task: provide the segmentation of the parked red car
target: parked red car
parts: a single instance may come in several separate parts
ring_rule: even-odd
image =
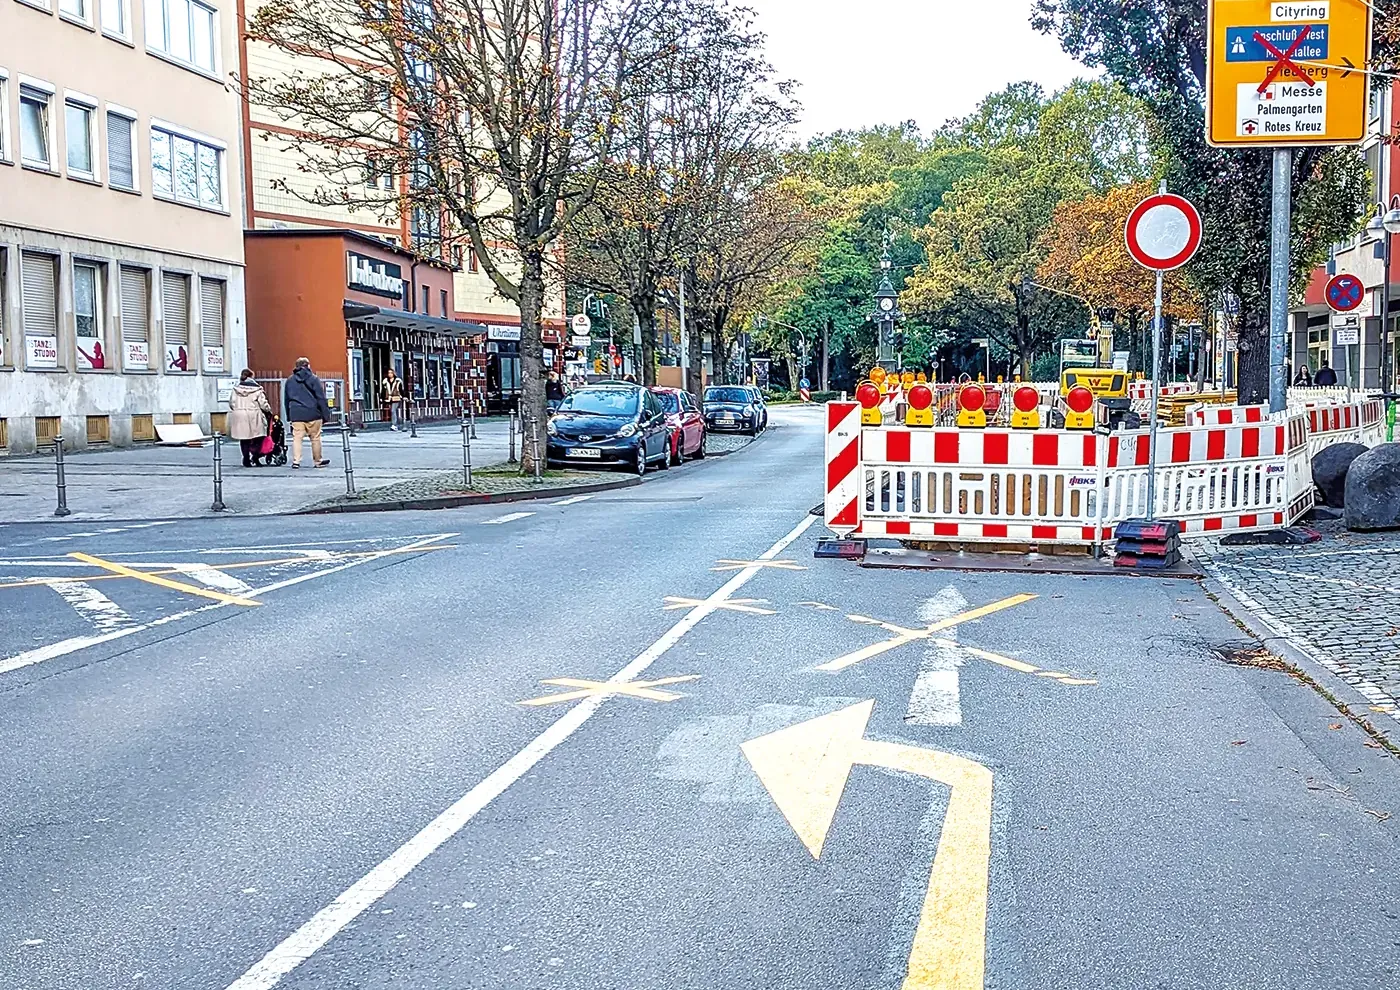
[[[692,457],[697,459],[705,457],[705,429],[701,412],[690,394],[681,389],[666,387],[652,387],[651,391],[656,395],[666,415],[667,425],[671,429],[670,446],[671,463],[679,465],[685,458]]]

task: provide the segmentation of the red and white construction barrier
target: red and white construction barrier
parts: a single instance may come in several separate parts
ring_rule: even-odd
[[[825,442],[826,479],[825,484],[824,517],[827,527],[843,538],[859,527],[860,462],[860,403],[831,401],[826,406],[827,428]]]

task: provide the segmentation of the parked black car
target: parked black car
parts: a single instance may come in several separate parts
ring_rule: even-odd
[[[583,464],[627,464],[640,475],[645,473],[648,464],[657,463],[663,470],[669,466],[669,429],[663,409],[652,392],[632,383],[607,383],[579,388],[565,397],[547,425],[547,456],[550,463]]]
[[[703,400],[706,427],[711,430],[745,432],[754,435],[762,428],[764,412],[755,402],[752,390],[746,386],[710,386],[705,389]]]

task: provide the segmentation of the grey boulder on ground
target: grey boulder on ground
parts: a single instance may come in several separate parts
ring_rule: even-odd
[[[1400,529],[1400,443],[1387,443],[1376,446],[1353,461],[1347,475],[1345,486],[1344,524],[1350,530]]]
[[[1344,503],[1346,479],[1350,466],[1355,459],[1366,452],[1367,447],[1357,443],[1336,443],[1325,448],[1312,458],[1312,474],[1315,485],[1321,494],[1323,503],[1328,506],[1341,507]]]

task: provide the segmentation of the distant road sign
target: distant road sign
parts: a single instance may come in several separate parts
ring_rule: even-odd
[[[1371,45],[1372,8],[1368,0],[1209,0],[1207,42],[1207,142],[1222,146],[1254,145],[1280,147],[1314,144],[1358,143],[1365,137],[1368,90],[1366,69]]]
[[[591,321],[590,317],[582,313],[574,315],[571,319],[571,327],[574,333],[580,335],[588,335],[591,330]]]
[[[1188,200],[1175,194],[1159,193],[1148,197],[1139,203],[1130,214],[1125,225],[1125,240],[1128,251],[1139,264],[1151,270],[1165,271],[1177,268],[1189,261],[1199,247],[1201,239],[1201,220],[1198,212]]]
[[[1348,313],[1360,307],[1365,297],[1364,285],[1357,276],[1347,273],[1333,275],[1325,287],[1325,298],[1330,308],[1340,313]]]
[[[805,376],[800,379],[799,386],[802,389],[810,389],[810,380]]]

